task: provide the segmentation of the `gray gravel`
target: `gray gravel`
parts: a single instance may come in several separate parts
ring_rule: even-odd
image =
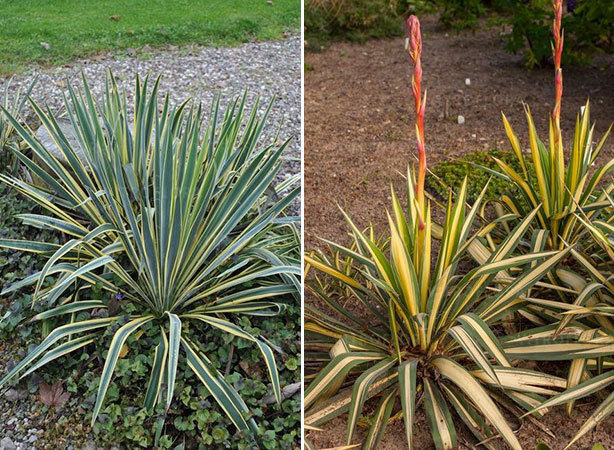
[[[35,76],[38,80],[31,96],[40,104],[45,104],[60,114],[63,110],[63,94],[68,80],[72,84],[79,85],[82,70],[94,92],[101,93],[106,72],[109,68],[131,96],[135,75],[162,75],[161,92],[169,92],[174,104],[191,97],[209,106],[217,93],[221,93],[223,101],[228,101],[248,89],[250,101],[260,94],[265,105],[275,95],[276,100],[269,122],[269,137],[274,136],[281,122],[280,139],[294,137],[285,156],[285,163],[280,176],[284,178],[300,172],[300,107],[301,101],[300,60],[301,40],[297,34],[283,40],[247,44],[230,48],[209,48],[196,46],[153,51],[146,48],[117,55],[104,55],[94,58],[80,61],[68,66],[50,69],[33,69],[28,73],[14,77],[11,81],[12,88],[27,86]],[[41,417],[32,418],[33,412],[41,408],[36,396],[20,391],[13,392],[0,398],[0,449],[35,449],[51,445],[44,442],[43,434],[44,424]],[[76,447],[96,448],[92,441],[74,443]],[[7,79],[0,79],[0,92],[4,92]],[[293,210],[299,211],[296,203]]]
[[[169,92],[171,101],[176,104],[190,98],[201,102],[208,108],[217,93],[221,94],[222,102],[228,101],[248,90],[248,97],[251,102],[259,95],[262,101],[262,109],[274,96],[276,100],[269,121],[269,139],[277,132],[281,122],[280,139],[293,138],[286,153],[282,178],[300,172],[301,70],[300,64],[301,46],[300,35],[292,35],[283,40],[244,44],[240,46],[216,48],[192,46],[153,51],[146,46],[138,50],[131,49],[119,54],[109,54],[79,61],[69,66],[49,69],[31,69],[30,73],[14,77],[11,81],[12,88],[25,88],[35,76],[38,80],[31,95],[38,103],[50,106],[52,110],[59,113],[63,111],[63,94],[66,90],[67,82],[77,86],[81,84],[81,71],[85,76],[93,91],[100,94],[103,90],[106,71],[111,70],[120,83],[128,92],[129,100],[134,88],[134,76],[161,75],[161,93]],[[4,92],[7,79],[0,79],[0,93]]]

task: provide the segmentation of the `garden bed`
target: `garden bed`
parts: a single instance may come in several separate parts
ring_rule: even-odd
[[[306,58],[305,101],[305,177],[305,249],[318,247],[318,236],[346,244],[347,225],[336,205],[341,206],[360,228],[372,222],[382,231],[385,226],[385,210],[390,205],[390,183],[399,193],[405,190],[404,171],[415,153],[409,61],[403,46],[403,39],[375,40],[362,45],[342,43],[333,45],[323,53],[307,53]],[[457,35],[440,30],[435,17],[425,17],[422,22],[424,85],[428,90],[425,124],[427,158],[431,167],[441,161],[458,158],[472,151],[509,148],[499,113],[504,110],[526,149],[526,123],[521,101],[530,103],[540,136],[546,136],[554,89],[551,69],[527,71],[519,57],[509,56],[502,48],[498,31],[493,29]],[[611,57],[595,58],[591,67],[565,69],[562,126],[564,139],[571,139],[576,114],[589,96],[592,102],[592,116],[596,124],[596,137],[600,137],[614,119],[614,109],[610,93],[614,88],[614,70]],[[563,447],[595,406],[594,401],[590,406],[582,407],[570,420],[562,409],[556,409],[543,419],[543,423],[555,434],[551,437],[526,421],[517,433],[524,448],[534,448],[540,440],[557,449]],[[308,434],[316,449],[342,445],[345,439],[345,419],[337,419],[324,427],[325,432]],[[576,448],[590,448],[591,444],[601,443],[607,448],[613,444],[611,432],[614,426],[614,418],[610,417],[580,441]],[[380,448],[406,448],[402,421],[395,421],[384,437]],[[432,445],[424,416],[420,416],[416,423],[416,448],[428,448]],[[610,159],[614,153],[614,141],[609,140],[601,157]],[[471,440],[461,433],[460,442],[466,446]],[[306,303],[314,303],[313,297],[307,296]],[[458,120],[459,115],[465,119],[461,125]]]

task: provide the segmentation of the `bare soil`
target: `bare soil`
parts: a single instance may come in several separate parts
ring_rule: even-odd
[[[336,43],[322,53],[306,53],[305,90],[304,185],[305,250],[318,247],[318,236],[342,242],[347,242],[347,227],[337,205],[347,211],[357,225],[366,225],[371,222],[380,227],[385,226],[385,209],[390,205],[390,184],[400,193],[405,187],[404,172],[415,160],[415,145],[411,92],[411,71],[403,38],[387,40],[373,40],[364,44]],[[525,148],[527,144],[527,131],[522,102],[530,104],[541,138],[547,141],[548,121],[554,96],[552,67],[529,71],[523,64],[521,57],[505,53],[498,29],[483,29],[474,34],[446,32],[439,27],[435,17],[424,17],[422,21],[424,86],[429,90],[425,120],[428,164],[432,166],[442,160],[456,158],[468,152],[493,148],[509,149],[500,114],[505,112]],[[592,117],[596,123],[595,132],[598,140],[614,120],[614,57],[600,54],[589,67],[564,68],[564,84],[562,126],[565,139],[571,140],[576,114],[589,97]],[[525,420],[517,433],[525,449],[533,449],[539,441],[546,442],[554,449],[563,448],[597,404],[593,403],[578,410],[572,418],[567,417],[563,409],[552,410],[542,421],[554,434],[554,439]],[[346,425],[342,417],[325,426],[324,432],[313,432],[308,434],[317,449],[343,445]],[[614,449],[614,417],[609,417],[574,448],[587,449],[597,442]],[[406,448],[402,421],[390,425],[379,448],[386,449]],[[432,446],[425,418],[420,416],[417,423],[417,448],[428,449]],[[614,139],[609,139],[601,158],[614,157]],[[473,440],[461,432],[459,442],[467,448]],[[465,124],[457,124],[459,114],[465,118]],[[315,304],[313,297],[307,296],[306,303]]]

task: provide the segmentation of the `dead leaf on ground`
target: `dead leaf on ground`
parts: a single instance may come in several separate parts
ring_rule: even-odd
[[[120,20],[120,15],[114,14],[116,15],[112,15],[108,18],[111,20],[118,21]]]
[[[45,382],[41,384],[39,393],[40,399],[42,403],[48,406],[59,406],[67,402],[70,397],[70,393],[63,391],[62,383],[59,381],[51,385]]]

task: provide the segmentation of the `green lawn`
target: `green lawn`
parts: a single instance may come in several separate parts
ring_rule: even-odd
[[[33,63],[46,64],[61,64],[76,58],[90,55],[102,51],[137,48],[146,44],[151,46],[176,45],[195,43],[207,45],[232,45],[252,39],[276,39],[286,30],[298,31],[300,26],[300,0],[197,0],[0,0],[0,73],[4,74],[16,72]],[[41,45],[41,41],[50,44],[48,51]]]

